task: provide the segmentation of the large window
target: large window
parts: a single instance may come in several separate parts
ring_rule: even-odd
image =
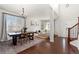
[[[8,34],[10,32],[14,32],[21,31],[21,30],[24,26],[24,18],[11,15],[5,14],[4,13],[4,17],[6,20],[6,27]]]

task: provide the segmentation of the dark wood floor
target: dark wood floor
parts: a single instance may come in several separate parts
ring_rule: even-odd
[[[56,37],[55,40],[55,42],[53,43],[50,42],[45,40],[45,41],[42,42],[30,48],[20,52],[17,54],[71,54],[78,53],[78,52],[77,48],[73,47],[74,46],[69,46],[68,43],[67,39],[60,38]]]

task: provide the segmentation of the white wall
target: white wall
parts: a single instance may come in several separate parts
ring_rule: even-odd
[[[41,24],[39,19],[35,18],[28,18],[27,17],[26,22],[27,31],[34,31],[42,29],[41,28]],[[33,25],[30,24],[33,23]]]
[[[44,20],[50,20],[50,15],[46,17],[27,17],[26,21],[26,25],[28,29],[27,30],[27,31],[30,30],[32,31],[33,29],[33,31],[40,30],[41,30],[41,21]],[[31,22],[35,23],[34,24],[32,27]],[[37,25],[36,26],[36,24],[37,24]]]
[[[54,32],[60,36],[65,37],[67,37],[67,31],[68,29],[66,28],[71,27],[78,22],[79,12],[79,4],[69,4],[68,8],[66,5],[67,4],[62,4],[60,5],[59,6],[59,19],[57,19],[55,23],[56,24],[55,28],[56,26],[55,30],[57,30]]]

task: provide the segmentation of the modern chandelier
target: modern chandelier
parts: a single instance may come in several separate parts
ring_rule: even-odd
[[[26,17],[24,17],[24,13],[25,11],[23,7],[22,9],[22,16],[24,19],[24,31],[25,33],[27,29],[26,26]]]

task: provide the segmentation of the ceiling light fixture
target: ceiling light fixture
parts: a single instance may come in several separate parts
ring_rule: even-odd
[[[24,16],[24,12],[25,12],[24,8],[22,8],[22,18],[23,16],[24,18],[24,31],[25,33],[27,29],[26,26],[26,16],[25,18]]]

